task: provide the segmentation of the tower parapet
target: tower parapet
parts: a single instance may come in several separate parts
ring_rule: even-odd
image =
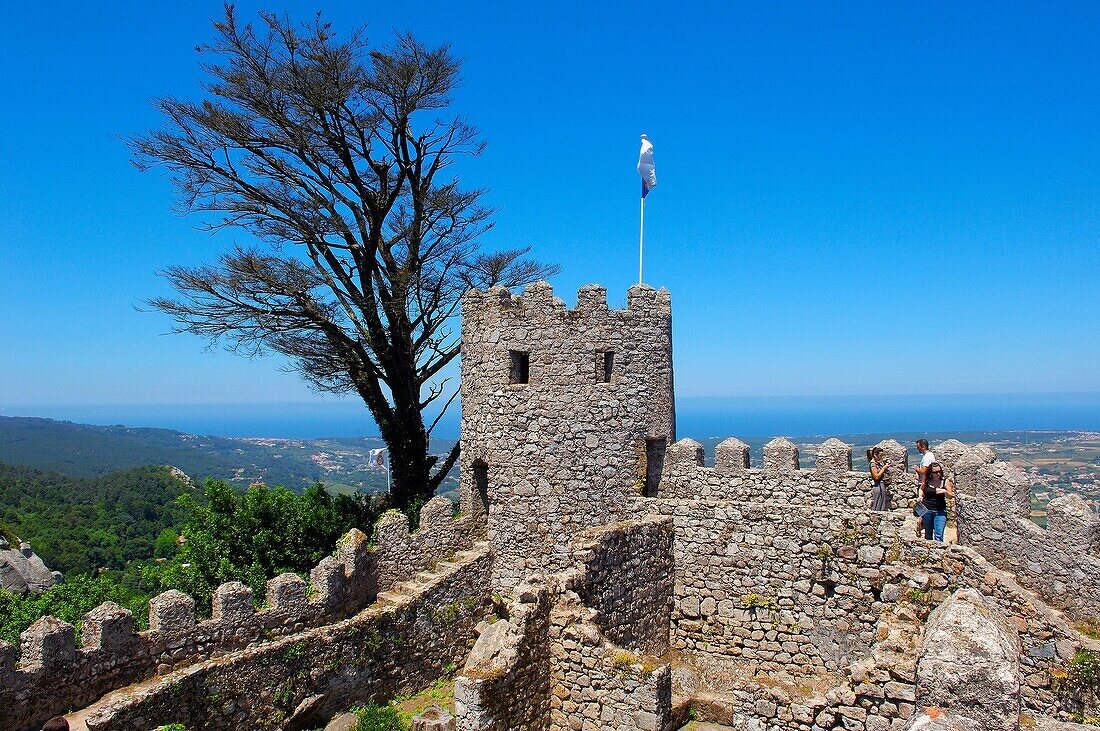
[[[671,304],[668,292],[641,285],[630,288],[625,309],[609,309],[605,289],[592,284],[579,290],[576,307],[570,310],[546,282],[537,282],[517,296],[500,287],[468,293],[462,307],[462,460],[464,509],[488,508],[488,532],[498,556],[496,579],[501,587],[513,587],[525,574],[554,567],[554,556],[564,557],[571,537],[581,529],[628,518],[635,498],[656,489],[666,448],[675,435],[671,338]]]

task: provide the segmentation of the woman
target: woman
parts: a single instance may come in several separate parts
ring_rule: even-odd
[[[889,486],[884,479],[889,469],[889,465],[884,458],[884,450],[880,447],[867,450],[867,457],[873,482],[872,493],[872,504],[871,509],[875,511],[888,511],[891,506],[891,499]]]
[[[944,532],[947,521],[947,497],[953,497],[953,481],[946,476],[942,464],[934,462],[929,465],[923,488],[923,502],[928,511],[923,515],[924,527],[924,537],[929,540],[934,539],[940,542],[944,542]]]

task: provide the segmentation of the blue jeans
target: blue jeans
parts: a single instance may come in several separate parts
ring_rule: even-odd
[[[944,533],[947,521],[947,511],[929,511],[923,516],[924,526],[924,534],[925,538],[930,540],[934,537],[936,541],[944,542]]]

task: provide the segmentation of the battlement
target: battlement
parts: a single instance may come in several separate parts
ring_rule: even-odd
[[[988,447],[979,444],[960,453],[954,465],[960,543],[972,546],[993,564],[1016,574],[1020,583],[1041,594],[1049,602],[1077,621],[1100,622],[1100,516],[1079,495],[1069,494],[1050,501],[1047,510],[1047,527],[1043,528],[1031,520],[1031,485],[1025,473],[1012,463],[999,461]]]
[[[463,319],[491,316],[533,322],[542,320],[567,318],[577,320],[595,317],[613,317],[622,319],[671,318],[671,297],[665,288],[657,290],[643,283],[628,288],[626,309],[609,309],[606,287],[594,284],[586,285],[578,290],[576,307],[570,310],[563,300],[555,296],[553,287],[543,280],[526,286],[522,295],[515,295],[507,287],[497,286],[484,291],[473,289],[465,295],[463,303]]]
[[[454,519],[452,502],[437,496],[422,507],[418,529],[410,533],[407,515],[387,512],[377,523],[375,544],[355,528],[339,540],[335,556],[324,557],[310,573],[310,581],[288,572],[267,581],[263,607],[257,608],[252,589],[239,582],[225,582],[213,593],[211,618],[199,620],[194,598],[173,589],[150,599],[148,631],[136,631],[131,612],[108,601],[85,615],[78,647],[73,626],[52,617],[43,617],[21,634],[18,656],[14,647],[0,642],[0,727],[17,729],[37,724],[71,707],[85,705],[108,691],[152,676],[231,652],[253,643],[336,622],[370,605],[378,595],[474,545],[484,527],[472,517]]]
[[[813,468],[802,469],[798,446],[786,437],[776,437],[763,446],[758,462],[754,465],[750,447],[741,440],[730,438],[716,445],[714,466],[705,466],[704,449],[700,443],[690,438],[681,440],[669,446],[665,455],[661,480],[656,493],[656,498],[734,500],[753,503],[779,503],[816,505],[844,505],[854,508],[870,507],[872,481],[867,470],[853,471],[852,447],[836,438],[828,439],[817,448]],[[895,507],[910,507],[915,499],[915,480],[909,472],[907,449],[895,440],[890,439],[879,442],[891,467],[889,478]]]

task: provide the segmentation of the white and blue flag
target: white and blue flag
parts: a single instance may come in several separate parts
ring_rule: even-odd
[[[653,155],[653,145],[648,140],[644,133],[641,137],[641,148],[637,168],[642,180],[642,191],[641,195],[643,199],[647,196],[651,189],[655,187],[657,183]]]

